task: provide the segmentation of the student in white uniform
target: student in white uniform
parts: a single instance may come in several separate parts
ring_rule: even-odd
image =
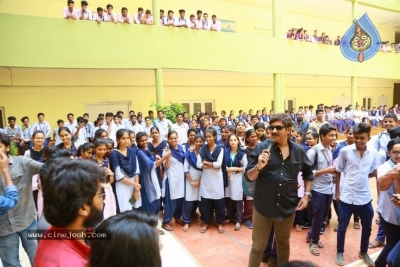
[[[171,26],[171,27],[175,26],[175,21],[174,16],[173,18],[174,12],[171,10],[169,10],[168,13],[168,15],[165,19],[163,25],[166,26]]]
[[[67,117],[68,121],[63,125],[68,128],[69,128],[71,132],[74,132],[76,127],[77,125],[78,127],[77,121],[74,120],[74,114],[70,113],[66,115],[68,116]]]
[[[184,145],[182,144],[187,143],[187,131],[189,130],[189,126],[184,122],[183,121],[183,116],[181,113],[177,113],[176,116],[176,123],[172,125],[171,130],[173,130],[177,132],[178,136],[178,144],[180,145]]]
[[[78,18],[77,11],[78,10],[74,9],[74,1],[72,0],[68,0],[67,3],[67,7],[64,7],[63,10],[63,18],[66,19],[71,19],[76,20]]]
[[[142,24],[142,20],[144,19],[143,9],[144,8],[140,7],[139,6],[138,11],[135,15],[134,13],[133,19],[134,17],[134,24]]]
[[[78,120],[78,124],[72,133],[73,133],[75,139],[78,146],[82,145],[87,142],[87,131],[84,125],[84,122],[82,117],[78,117],[77,120]]]
[[[113,5],[109,4],[105,7],[107,8],[107,12],[104,15],[104,21],[107,22],[112,22],[117,23],[117,17],[115,12],[113,12]]]
[[[118,23],[127,24],[131,24],[132,22],[131,16],[129,15],[128,10],[126,7],[123,7],[121,10],[121,14],[118,14],[118,18],[117,19]],[[118,115],[118,112],[117,113]]]
[[[173,125],[171,121],[167,119],[164,118],[164,112],[161,110],[159,110],[158,113],[158,119],[156,119],[154,120],[154,124],[160,131],[160,136],[161,140],[166,139],[168,133],[169,127],[172,127]]]
[[[116,140],[116,136],[117,128],[113,120],[113,113],[111,112],[107,112],[106,115],[106,122],[102,125],[99,124],[102,129],[106,130],[107,133],[109,138],[112,139],[116,147],[117,143]]]
[[[116,181],[114,184],[118,207],[118,212],[122,212],[132,210],[132,209],[141,207],[142,203],[140,192],[141,186],[139,182],[140,169],[135,149],[130,148],[130,142],[128,130],[124,129],[117,130],[117,138],[118,148],[112,151],[110,155],[110,167],[114,175]]]
[[[204,18],[203,20],[203,24],[202,29],[205,30],[210,30],[211,25],[211,21],[208,18],[208,14],[206,13],[204,13],[203,18]]]
[[[49,142],[50,142],[51,128],[50,124],[46,121],[44,121],[44,113],[37,113],[38,121],[34,123],[30,130],[31,132],[31,136],[35,131],[39,130],[45,133],[45,140],[44,147],[47,147]]]
[[[201,28],[202,30],[203,26],[202,11],[200,10],[198,10],[197,13],[197,18],[195,20],[196,25],[196,29],[200,30]]]
[[[189,28],[189,20],[185,18],[185,11],[184,9],[180,9],[179,12],[180,16],[179,18],[175,20],[175,27],[188,28]]]
[[[217,21],[217,17],[216,15],[212,15],[212,22],[210,26],[210,31],[221,31],[221,23],[218,19]]]
[[[200,148],[203,146],[205,140],[202,135],[196,135],[194,139],[195,143],[194,149],[190,149],[186,151],[184,164],[185,180],[186,185],[185,188],[185,199],[184,203],[183,216],[188,218],[188,223],[185,223],[182,229],[186,232],[191,224],[191,215],[196,204],[200,199],[199,193],[199,189],[201,181],[202,170],[197,167],[197,156],[198,158]]]
[[[229,138],[229,148],[226,149],[224,158],[226,167],[225,169],[228,179],[228,185],[225,189],[226,203],[227,210],[229,219],[228,220],[235,223],[234,231],[240,230],[243,219],[243,192],[242,181],[243,173],[247,165],[247,157],[245,152],[239,149],[239,142],[238,138],[235,134],[231,134]]]
[[[92,11],[87,8],[88,4],[88,2],[86,1],[81,1],[81,9],[77,10],[77,18],[80,20],[92,20]]]
[[[218,232],[222,234],[226,231],[222,224],[224,219],[225,212],[224,179],[222,171],[224,156],[224,151],[223,147],[216,144],[217,140],[217,131],[212,127],[210,127],[205,130],[205,137],[207,144],[202,146],[200,150],[199,155],[197,158],[197,168],[202,169],[202,178],[200,186],[200,195],[201,199],[200,206],[200,210],[204,223],[199,230],[204,234],[209,227],[214,206],[216,217],[215,219],[218,225]]]
[[[144,132],[144,128],[138,123],[136,115],[131,115],[131,119],[129,123],[126,125],[126,129],[133,131],[136,135],[139,132]]]
[[[170,223],[173,218],[175,219],[175,223],[183,225],[188,224],[187,217],[185,221],[181,220],[185,188],[184,179],[184,170],[183,166],[184,158],[184,153],[182,147],[178,143],[178,134],[174,131],[170,131],[168,134],[168,143],[171,156],[167,158],[163,165],[165,169],[163,183],[163,200],[165,205],[164,214],[162,225],[162,228],[168,231],[172,231],[175,229],[171,227]],[[163,157],[166,155],[167,151],[163,151]]]
[[[61,142],[62,144],[62,142],[59,135],[59,128],[60,130],[63,126],[64,128],[64,121],[60,119],[60,120],[57,121],[57,123],[58,127],[55,128],[53,134],[53,139],[55,142],[55,146],[59,145]]]
[[[153,19],[153,17],[150,10],[148,8],[145,13],[146,13],[142,24],[151,25],[153,25],[154,24]]]
[[[99,23],[104,22],[104,19],[103,8],[99,7],[97,9],[97,13],[93,16],[93,20],[98,22]],[[100,125],[99,126],[100,128]]]
[[[191,14],[193,15],[190,15],[189,26],[190,29],[197,29],[197,26],[195,20],[195,15]]]

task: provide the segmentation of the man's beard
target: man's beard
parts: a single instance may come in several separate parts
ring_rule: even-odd
[[[298,121],[300,122],[303,121],[303,117],[298,117],[297,120]]]
[[[92,202],[91,206],[90,213],[86,220],[85,219],[84,226],[86,228],[93,227],[102,222],[103,218],[103,212],[105,207],[105,203],[103,203],[103,208],[100,210],[95,207]]]

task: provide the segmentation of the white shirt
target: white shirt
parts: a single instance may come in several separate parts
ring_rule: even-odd
[[[213,22],[211,22],[210,27],[210,29],[218,31],[221,31],[221,22],[218,20],[217,19],[215,23]]]
[[[112,139],[114,143],[114,147],[117,147],[116,136],[117,129],[117,125],[115,125],[114,121],[111,121],[111,127],[112,127],[109,135],[109,139]],[[99,127],[107,131],[108,131],[108,127],[109,127],[107,124],[103,124],[103,125]]]
[[[154,122],[155,126],[158,127],[158,128],[160,132],[160,139],[162,140],[166,139],[167,135],[169,130],[168,127],[172,127],[173,125],[171,121],[167,119],[164,118],[161,122],[159,119],[155,119]]]
[[[153,24],[153,16],[151,16],[147,18],[145,17],[146,24]]]
[[[203,24],[202,28],[206,30],[210,30],[211,24],[212,23],[211,20],[207,19],[208,20],[203,20]]]
[[[122,17],[124,16],[122,14],[118,14],[117,21],[120,23],[125,23],[126,18],[129,24],[132,23],[132,20],[130,15],[128,13],[126,17]]]
[[[183,145],[181,144],[187,143],[187,132],[189,128],[189,126],[185,123],[184,122],[180,125],[177,123],[173,124],[173,125],[171,128],[171,130],[173,130],[177,132],[178,136],[178,144]]]
[[[64,125],[64,127],[67,127],[73,135],[74,131],[75,133],[76,128],[78,125],[76,121],[73,121],[71,124],[68,120]]]
[[[345,147],[340,150],[337,160],[336,172],[344,172],[342,187],[340,194],[340,200],[347,204],[358,205],[364,205],[370,202],[372,198],[369,182],[369,174],[373,172],[377,167],[377,163],[376,159],[377,153],[375,149],[367,147],[362,159],[354,144]]]
[[[130,130],[136,133],[135,134],[135,135],[140,132],[144,132],[143,126],[141,125],[137,122],[134,124],[133,125],[131,121],[130,123],[126,125],[126,129]]]
[[[77,10],[75,9],[74,8],[72,12],[71,12],[68,7],[64,7],[63,10],[63,18],[68,18],[66,17],[71,15],[75,18],[78,19]]]
[[[195,21],[196,25],[196,29],[202,29],[203,27],[203,20],[201,18],[199,19],[196,18]]]
[[[48,138],[50,138],[51,131],[51,127],[49,123],[45,121],[44,120],[41,124],[38,120],[37,122],[35,122],[31,128],[30,132],[31,136],[32,136],[35,131],[39,130],[44,132],[46,140]]]
[[[106,13],[103,13],[104,21],[110,22],[112,21],[116,21],[117,19],[115,11],[114,13],[113,11],[110,15],[108,12],[104,12]]]
[[[92,12],[88,9],[85,10],[83,21],[84,20],[92,20]],[[80,10],[77,10],[77,19],[81,19],[80,18],[82,14],[82,9],[78,9]]]
[[[99,21],[100,22],[105,20],[104,14],[104,12],[102,17],[101,18],[97,13],[93,15],[93,20],[95,21]]]
[[[141,20],[144,18],[145,14],[143,13],[139,16],[140,15],[136,13],[136,15],[135,13],[133,17],[134,19],[134,23],[137,24],[141,24]]]
[[[189,25],[190,19],[184,18],[178,17],[180,18],[178,18],[175,20],[175,24],[176,26],[185,25],[189,27],[190,27]]]
[[[77,142],[79,146],[87,142],[87,131],[86,127],[82,127],[79,131],[78,135],[76,137],[76,144]],[[78,130],[77,126],[72,133],[73,133],[74,136],[75,134]]]
[[[175,20],[172,16],[172,18],[169,18],[167,15],[164,20],[164,23],[162,23],[166,26],[171,26],[166,24],[168,24],[172,23],[173,26],[175,24]]]

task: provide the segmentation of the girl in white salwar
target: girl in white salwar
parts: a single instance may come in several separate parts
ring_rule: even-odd
[[[239,140],[237,136],[233,134],[229,138],[229,148],[225,150],[225,154],[224,158],[226,167],[225,170],[227,174],[228,180],[228,187],[225,188],[226,204],[229,220],[236,222],[234,229],[236,231],[240,230],[243,219],[243,197],[242,176],[245,169],[247,165],[247,157],[245,152],[239,149]]]

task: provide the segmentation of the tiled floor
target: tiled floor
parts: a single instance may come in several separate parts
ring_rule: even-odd
[[[175,225],[175,230],[173,233],[200,264],[205,267],[239,267],[246,266],[252,242],[251,237],[252,231],[243,226],[240,231],[234,231],[233,224],[226,225],[226,232],[223,234],[219,234],[215,225],[209,228],[205,234],[199,233],[200,223],[198,219],[193,221],[192,225],[188,232],[183,232],[180,226]],[[307,230],[304,229],[298,233],[293,227],[291,238],[291,260],[305,260],[310,261],[321,267],[337,266],[333,260],[336,253],[336,233],[332,230],[337,224],[337,218],[334,214],[330,224],[327,228],[325,234],[321,236],[321,241],[326,247],[320,250],[321,256],[313,256],[309,251],[309,247],[305,240]],[[353,224],[351,221],[346,236],[345,251],[344,256],[346,265],[359,260],[358,256],[361,231],[353,228]],[[374,222],[371,237],[371,239],[375,238],[378,227]],[[371,179],[370,183],[372,191],[375,192],[375,179]],[[373,254],[381,249],[373,249],[368,252]],[[374,199],[374,207],[376,202]]]

